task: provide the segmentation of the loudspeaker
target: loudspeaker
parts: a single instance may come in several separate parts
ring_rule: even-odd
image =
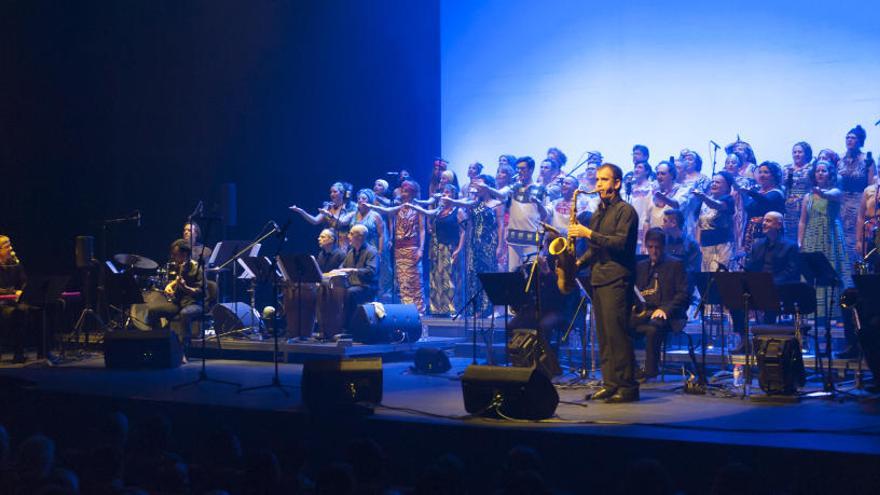
[[[374,303],[359,305],[352,319],[350,331],[352,332],[354,341],[367,344],[413,342],[417,341],[421,336],[422,329],[420,316],[415,305],[407,304],[384,304],[385,316],[379,319]]]
[[[382,400],[383,379],[381,358],[365,358],[361,359],[337,359],[308,361],[304,363],[301,384],[303,402],[310,411],[322,411],[352,407],[359,403],[380,404]]]
[[[791,395],[796,393],[798,387],[805,384],[805,371],[799,342],[794,336],[782,335],[762,335],[754,337],[754,345],[759,371],[759,384],[761,389],[769,395]]]
[[[94,237],[90,236],[75,236],[75,266],[78,268],[86,268],[91,266],[94,255]]]
[[[147,368],[174,368],[181,365],[182,353],[177,335],[166,329],[145,331],[135,330],[122,330],[118,329],[111,332],[106,332],[104,340],[104,349],[105,367],[110,368],[122,368],[126,369]]]
[[[444,373],[452,368],[449,358],[444,351],[434,348],[418,348],[415,354],[414,363],[416,371],[423,373]]]
[[[217,335],[223,335],[238,330],[254,326],[257,331],[262,327],[262,321],[258,312],[247,303],[240,302],[238,303],[227,303],[217,304],[211,309],[211,314],[214,324],[214,328]]]
[[[512,366],[537,369],[549,377],[561,375],[562,371],[555,354],[547,341],[537,330],[525,329],[514,329],[512,335],[509,350],[510,359]]]
[[[545,419],[553,416],[559,401],[558,393],[548,377],[535,369],[527,368],[470,365],[466,370],[462,378],[462,391],[466,411],[476,416],[505,417],[532,420]]]

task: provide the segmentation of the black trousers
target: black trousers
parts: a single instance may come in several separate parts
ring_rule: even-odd
[[[601,368],[605,388],[624,390],[637,390],[639,386],[634,377],[634,366],[635,360],[631,336],[628,331],[630,312],[634,295],[632,281],[628,279],[621,279],[606,285],[593,287],[593,305],[596,321],[596,330],[600,348]]]
[[[11,347],[15,356],[23,356],[25,339],[27,332],[27,310],[17,304],[0,305],[0,330],[2,334],[1,338],[5,341],[4,343]]]
[[[630,323],[637,337],[644,334],[646,340],[645,345],[645,372],[649,375],[655,375],[659,373],[659,368],[658,366],[662,341],[665,336],[671,329],[670,323],[668,319],[651,318],[647,316],[643,318],[637,318],[633,317]]]

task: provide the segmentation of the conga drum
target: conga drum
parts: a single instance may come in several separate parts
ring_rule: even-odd
[[[319,285],[310,283],[290,284],[283,290],[284,297],[283,301],[287,326],[287,336],[291,338],[296,337],[309,338],[313,331],[316,320],[316,311]]]
[[[318,302],[318,322],[320,333],[325,340],[333,337],[333,335],[341,333],[343,328],[345,311],[344,310],[346,291],[349,286],[348,273],[334,273],[334,275],[324,280],[321,285]]]

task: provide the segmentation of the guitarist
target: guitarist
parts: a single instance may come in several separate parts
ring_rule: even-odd
[[[171,259],[177,268],[176,277],[164,287],[165,301],[155,300],[148,302],[145,320],[150,327],[157,327],[162,317],[169,319],[179,315],[181,322],[180,328],[173,328],[184,347],[188,344],[191,334],[191,322],[201,314],[203,308],[199,305],[204,279],[203,271],[196,262],[191,260],[191,250],[189,242],[183,239],[178,239],[171,244]]]

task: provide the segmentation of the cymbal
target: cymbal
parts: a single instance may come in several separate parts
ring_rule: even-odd
[[[148,258],[134,254],[125,254],[121,253],[113,256],[113,261],[118,264],[128,269],[144,270],[145,271],[155,270],[159,267],[158,263]]]

